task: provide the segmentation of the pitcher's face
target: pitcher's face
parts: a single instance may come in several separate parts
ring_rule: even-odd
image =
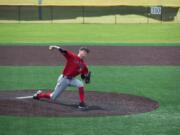
[[[83,50],[79,50],[78,56],[82,59],[86,58],[88,54],[87,52]]]

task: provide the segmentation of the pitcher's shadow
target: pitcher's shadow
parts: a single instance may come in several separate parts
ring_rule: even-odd
[[[66,103],[65,103],[58,101],[53,101],[42,99],[44,100],[40,100],[40,101],[45,102],[52,104],[56,104],[62,106],[68,107],[74,109],[78,109],[78,104]],[[99,106],[93,105],[91,105],[89,106],[85,109],[80,109],[83,111],[91,111],[100,110],[102,111],[107,110]]]

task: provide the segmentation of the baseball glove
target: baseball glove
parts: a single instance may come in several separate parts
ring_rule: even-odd
[[[81,75],[82,81],[83,79],[86,84],[90,83],[91,77],[91,72],[89,70],[88,74],[84,75],[84,74]]]

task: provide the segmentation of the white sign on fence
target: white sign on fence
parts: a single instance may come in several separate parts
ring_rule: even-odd
[[[151,7],[150,12],[152,14],[156,15],[160,15],[162,10],[162,8],[157,6],[153,7]]]

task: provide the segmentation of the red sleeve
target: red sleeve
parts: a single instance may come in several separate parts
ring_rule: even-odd
[[[72,58],[73,56],[74,58],[74,53],[70,52],[72,51],[67,51],[67,53],[63,54],[63,55],[67,60]]]

